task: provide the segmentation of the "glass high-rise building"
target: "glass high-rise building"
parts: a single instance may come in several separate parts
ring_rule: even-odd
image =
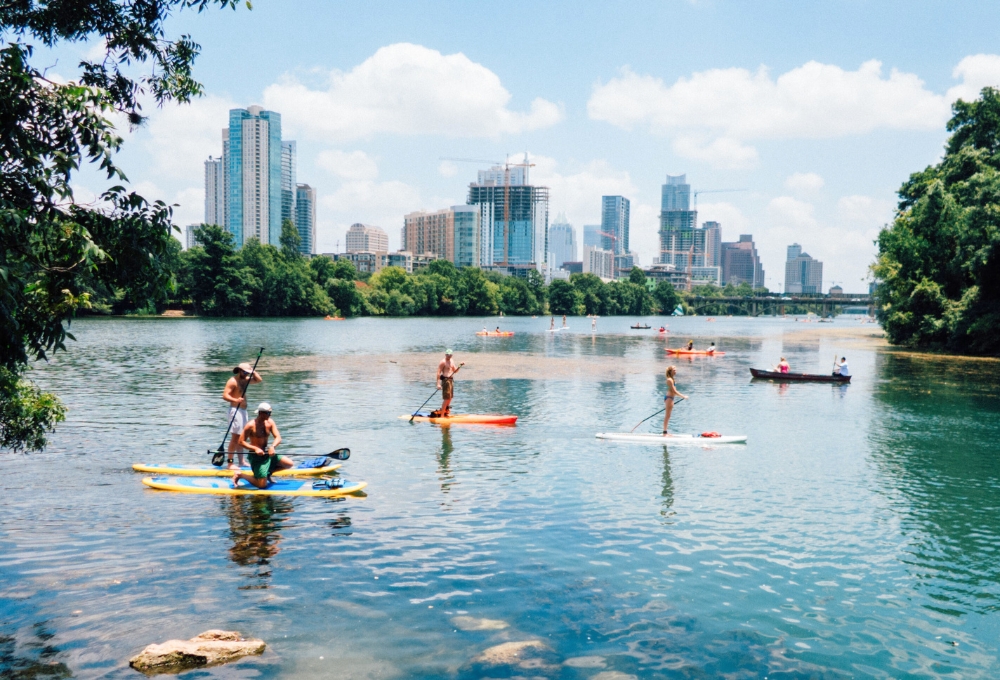
[[[506,265],[532,265],[540,268],[546,261],[548,249],[548,188],[529,185],[527,168],[522,166],[495,167],[479,172],[478,182],[470,184],[467,205],[477,205],[480,213],[479,266]]]
[[[589,247],[601,248],[602,246],[601,225],[583,225],[583,247]]]
[[[610,251],[617,255],[627,255],[629,251],[629,229],[630,201],[622,196],[602,196],[601,248]]]
[[[721,255],[722,285],[731,284],[738,285],[744,283],[749,283],[753,289],[764,287],[764,271],[751,234],[741,234],[738,242],[730,242],[722,243]]]
[[[822,293],[822,273],[823,263],[811,257],[808,253],[804,252],[799,244],[793,244],[787,247],[787,257],[785,269],[785,293],[798,294],[811,294]]]
[[[315,254],[316,242],[316,190],[308,184],[298,184],[296,188],[295,213],[295,223],[300,239],[300,253],[307,255]]]
[[[549,251],[552,256],[551,265],[556,268],[562,267],[563,263],[569,261],[579,261],[577,257],[577,241],[574,228],[568,221],[564,214],[559,214],[549,228]]]
[[[241,245],[251,238],[256,238],[262,243],[280,245],[282,206],[282,162],[281,115],[255,105],[244,109],[231,109],[229,116],[229,134],[226,164],[228,198],[226,208],[227,229],[234,234],[237,244]]]
[[[660,223],[660,252],[659,263],[672,265],[689,276],[689,283],[693,282],[718,284],[720,277],[721,229],[717,222],[708,222],[701,228],[697,228],[697,211],[691,208],[691,187],[686,180],[686,175],[668,176],[666,184],[662,185]]]
[[[297,188],[296,173],[296,141],[282,141],[281,172],[281,216],[282,224],[286,219],[296,223],[296,212],[295,208]]]
[[[205,212],[204,223],[226,227],[226,216],[225,167],[223,158],[210,158],[205,161]]]

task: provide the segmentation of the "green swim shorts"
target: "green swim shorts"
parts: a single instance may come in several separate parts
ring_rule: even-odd
[[[254,477],[258,479],[267,479],[272,473],[272,467],[277,470],[277,463],[283,458],[279,455],[271,456],[266,455],[261,455],[251,452],[248,455],[248,461],[253,473]]]

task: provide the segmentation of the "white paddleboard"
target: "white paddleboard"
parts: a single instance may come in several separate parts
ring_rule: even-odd
[[[667,445],[696,445],[729,444],[746,443],[747,435],[720,436],[716,437],[705,437],[700,435],[680,434],[671,434],[665,435],[650,433],[597,433],[596,438],[613,441]]]

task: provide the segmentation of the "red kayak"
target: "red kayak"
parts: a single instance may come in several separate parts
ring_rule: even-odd
[[[413,417],[413,421],[429,422],[441,425],[464,424],[512,425],[516,423],[518,417],[514,415],[457,414],[452,414],[446,417],[436,417],[429,414],[419,413]],[[402,415],[400,419],[410,419],[411,415]]]
[[[685,355],[697,355],[720,356],[725,354],[725,352],[717,351],[710,352],[705,350],[690,350],[684,349],[666,348],[665,350],[668,354]]]

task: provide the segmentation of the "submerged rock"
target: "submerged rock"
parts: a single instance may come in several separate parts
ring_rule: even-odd
[[[511,665],[521,663],[533,652],[545,651],[549,649],[545,644],[538,640],[526,640],[528,641],[507,642],[488,648],[472,660],[475,663],[493,666],[498,665]]]
[[[130,659],[129,666],[145,674],[177,673],[194,668],[218,665],[231,662],[248,655],[259,655],[265,650],[266,644],[260,639],[244,639],[238,632],[217,630],[209,630],[189,640],[169,640],[165,643],[148,645],[141,653]]]
[[[451,619],[452,623],[459,629],[465,631],[499,630],[506,629],[509,624],[502,620],[478,618],[467,616],[456,616]]]

